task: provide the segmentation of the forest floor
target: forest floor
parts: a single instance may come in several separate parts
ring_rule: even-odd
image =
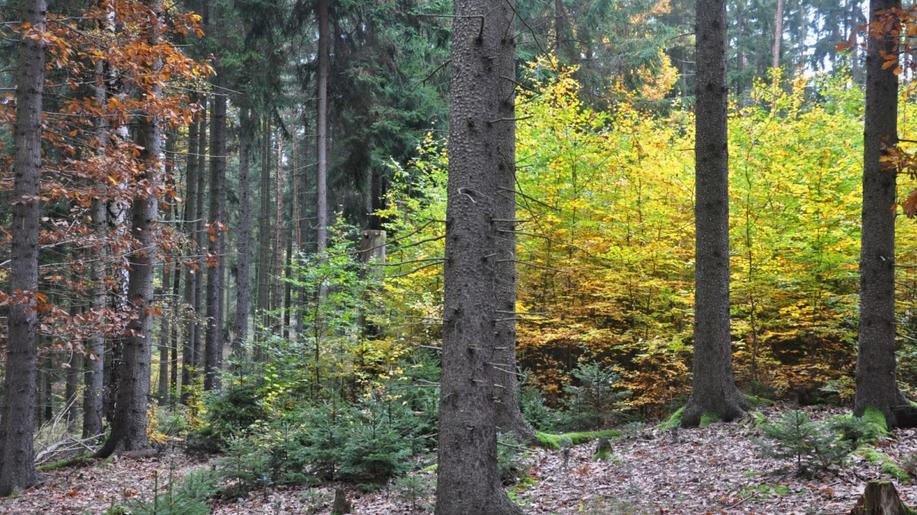
[[[513,498],[530,514],[574,513],[612,514],[619,513],[828,513],[833,514],[850,513],[869,479],[888,478],[879,465],[853,453],[847,466],[810,479],[797,478],[789,463],[764,457],[755,443],[756,432],[750,419],[737,424],[713,424],[703,429],[670,431],[648,428],[635,430],[612,442],[612,457],[604,461],[593,461],[594,443],[573,447],[565,464],[562,452],[538,448],[530,451],[528,476],[509,489]],[[139,496],[151,496],[157,483],[161,490],[170,477],[177,478],[197,467],[210,467],[208,461],[172,451],[153,458],[137,459],[121,458],[94,465],[59,469],[45,474],[45,483],[14,498],[0,501],[0,513],[30,514],[35,513],[64,514],[102,513],[111,506]],[[254,492],[244,499],[215,502],[215,515],[328,513],[333,496],[333,486],[314,488],[274,488]],[[356,514],[422,513],[429,511],[435,472],[429,469],[415,473],[414,495],[405,494],[405,482],[369,494],[347,486],[347,496]],[[899,464],[917,458],[917,430],[899,430],[877,444],[878,450]],[[917,507],[917,480],[895,482],[903,501]],[[821,419],[840,411],[814,408],[813,418]],[[777,416],[777,408],[765,409],[768,419]]]

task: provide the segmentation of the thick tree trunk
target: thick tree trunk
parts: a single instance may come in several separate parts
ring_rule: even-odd
[[[33,409],[37,366],[37,339],[38,319],[36,310],[38,283],[38,243],[40,216],[39,192],[41,169],[41,117],[43,96],[45,53],[40,38],[23,37],[19,49],[14,137],[15,151],[14,162],[13,197],[16,201],[12,208],[10,293],[16,295],[19,291],[26,297],[10,305],[8,313],[8,334],[4,386],[5,401],[0,414],[0,496],[7,496],[17,490],[34,484],[37,478],[33,462],[33,448],[32,435],[34,427]],[[23,0],[21,6],[21,19],[31,24],[35,31],[44,31],[47,12],[45,0]]]
[[[328,195],[327,188],[328,166],[328,96],[327,91],[328,83],[330,54],[329,47],[329,0],[317,0],[317,9],[319,21],[318,62],[317,89],[317,112],[316,143],[317,165],[316,190],[317,200],[317,252],[320,256],[325,254],[327,248],[328,228]],[[324,287],[321,295],[324,297]]]
[[[784,8],[785,0],[777,0],[774,22],[775,22],[774,39],[772,50],[772,61],[771,66],[774,68],[779,68],[781,61],[781,51],[783,35]]]
[[[226,144],[225,138],[226,118],[226,94],[218,93],[213,96],[213,106],[211,117],[210,171],[211,179],[209,223],[209,252],[207,272],[207,325],[204,368],[204,389],[208,391],[219,387],[219,375],[222,364],[223,340],[223,272],[224,234],[222,229],[224,224]]]
[[[515,198],[515,87],[515,43],[509,41],[499,46],[499,52],[493,63],[499,76],[499,83],[488,89],[493,98],[489,101],[499,109],[493,119],[503,119],[498,123],[494,123],[491,130],[494,137],[497,165],[495,173],[497,190],[494,208],[494,225],[499,232],[495,241],[497,254],[494,264],[496,275],[499,279],[495,287],[497,316],[501,321],[495,324],[495,347],[494,360],[497,374],[495,384],[500,401],[496,414],[496,423],[500,432],[512,432],[522,441],[531,442],[535,441],[535,432],[523,417],[519,406],[516,355],[516,240],[514,232],[516,211]]]
[[[240,119],[239,140],[240,144],[239,155],[239,182],[238,267],[237,276],[238,290],[235,320],[235,334],[232,347],[232,351],[237,358],[244,354],[248,338],[248,318],[251,311],[251,281],[250,277],[251,257],[251,223],[250,174],[251,149],[253,138],[253,131],[250,106],[241,108]]]
[[[123,369],[119,377],[116,411],[109,438],[96,455],[106,457],[116,452],[140,450],[148,447],[147,428],[147,410],[150,396],[151,346],[153,316],[151,308],[154,300],[153,280],[159,241],[157,226],[158,212],[158,200],[155,194],[140,191],[134,196],[131,219],[131,230],[138,247],[131,252],[128,293],[128,301],[135,314],[136,318],[129,323],[123,351]],[[145,172],[141,179],[153,187],[161,181],[162,167],[161,159],[162,129],[159,117],[149,112],[139,124],[138,143],[142,150]],[[150,0],[149,7],[157,17],[162,9],[161,0]],[[158,44],[158,24],[152,27],[149,39],[151,44]],[[150,94],[155,97],[161,92],[159,86],[153,86]],[[153,69],[158,69],[163,63],[154,60]]]
[[[439,453],[435,512],[440,515],[476,513],[522,513],[508,498],[503,490],[496,464],[496,421],[498,394],[494,385],[505,381],[507,375],[497,361],[495,333],[500,322],[497,283],[506,278],[498,276],[497,255],[506,248],[496,243],[505,233],[499,232],[499,177],[507,163],[499,154],[506,130],[501,124],[511,123],[514,111],[511,98],[500,99],[504,69],[495,62],[514,47],[512,3],[502,0],[457,0],[454,5],[449,146],[449,161],[442,369],[438,440]]]
[[[897,386],[895,349],[896,329],[895,306],[895,235],[896,169],[883,164],[880,158],[897,143],[897,108],[898,78],[893,72],[893,68],[883,69],[882,53],[896,53],[896,43],[886,30],[879,34],[872,30],[868,40],[865,125],[861,257],[860,266],[859,344],[856,371],[856,386],[855,413],[859,415],[868,407],[877,408],[884,413],[890,427],[898,424],[893,408],[906,403]],[[901,0],[871,0],[870,5],[870,27],[877,27],[882,24],[880,13],[888,9],[901,7]],[[897,29],[897,23],[890,23],[886,29]]]
[[[200,273],[191,266],[188,266],[185,274],[184,297],[185,311],[183,317],[184,336],[182,345],[181,398],[182,403],[187,403],[192,385],[194,354],[194,337],[196,330],[195,292],[199,281]],[[191,241],[191,251],[199,254],[198,230],[198,224],[197,220],[202,214],[198,211],[199,183],[198,153],[200,152],[198,144],[199,121],[195,118],[190,125],[188,134],[187,179],[187,186],[185,212],[185,227]],[[191,102],[196,102],[198,98],[194,97]]]
[[[696,426],[704,414],[711,414],[727,422],[744,415],[745,400],[735,385],[732,368],[729,291],[729,222],[726,64],[726,9],[724,0],[696,0],[697,71],[696,132],[695,154],[696,158],[696,276],[693,375],[693,390],[683,415],[682,424],[687,427]]]

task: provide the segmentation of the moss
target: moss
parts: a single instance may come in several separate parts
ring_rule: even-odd
[[[657,425],[656,428],[663,431],[671,431],[681,426],[681,422],[685,407],[682,407],[677,410],[664,421]]]
[[[66,459],[39,465],[36,469],[41,472],[50,472],[64,468],[80,466],[85,466],[93,463],[95,459],[88,455],[81,455],[76,457]]]
[[[612,456],[611,450],[608,448],[603,448],[605,449],[600,449],[596,451],[593,455],[593,460],[598,461],[608,461]]]
[[[767,423],[767,419],[765,415],[759,411],[753,411],[749,413],[749,414],[753,421],[755,428],[759,427],[766,423]]]
[[[882,435],[888,435],[888,425],[885,416],[882,411],[874,407],[867,407],[864,411],[862,418],[879,429]]]
[[[858,453],[869,462],[875,464],[879,464],[881,472],[890,476],[899,481],[908,481],[911,475],[886,454],[880,452],[874,448],[870,447],[863,447]]]
[[[539,444],[546,448],[558,450],[563,448],[581,444],[601,438],[616,438],[620,436],[620,432],[616,430],[611,429],[609,430],[586,432],[576,432],[560,434],[555,434],[540,432],[536,432],[536,439]]]
[[[722,420],[717,414],[711,413],[706,413],[702,414],[699,424],[699,428],[705,428],[709,426],[714,423],[721,422]]]
[[[749,406],[755,408],[765,406],[771,406],[775,404],[775,402],[769,399],[751,394],[745,394],[745,398]]]

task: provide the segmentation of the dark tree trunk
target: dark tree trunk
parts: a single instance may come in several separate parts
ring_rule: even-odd
[[[208,391],[219,387],[219,375],[222,364],[223,340],[223,263],[224,241],[223,231],[225,202],[225,163],[226,143],[225,139],[226,117],[226,94],[218,93],[213,96],[211,119],[210,169],[211,179],[209,223],[209,251],[207,273],[207,325],[204,368],[204,389]]]
[[[902,6],[900,0],[871,0],[870,5],[870,27],[886,26],[886,30],[877,33],[872,29],[868,40],[866,72],[866,95],[861,255],[860,268],[859,344],[856,372],[856,386],[855,413],[861,415],[867,407],[877,408],[884,413],[890,427],[898,424],[893,408],[906,403],[897,386],[895,348],[896,330],[895,307],[895,234],[896,170],[881,163],[882,156],[897,143],[897,108],[898,78],[893,72],[893,68],[883,69],[884,60],[880,54],[897,52],[895,40],[888,34],[888,30],[897,28],[897,22],[882,25],[881,11]]]
[[[239,140],[240,144],[239,157],[239,203],[238,264],[237,280],[238,286],[235,321],[235,333],[232,350],[237,358],[242,356],[248,339],[248,318],[251,311],[251,281],[250,277],[251,257],[251,215],[250,182],[249,178],[253,132],[250,107],[243,107],[240,114]]]
[[[162,309],[163,315],[160,319],[159,350],[159,363],[157,393],[157,400],[160,405],[166,405],[169,401],[169,341],[171,334],[171,329],[170,316],[171,308]],[[162,302],[163,306],[167,306],[167,299],[172,289],[172,265],[168,262],[162,266],[162,287],[163,297]]]
[[[197,317],[192,336],[192,361],[194,373],[193,382],[199,376],[204,360],[204,353],[202,337],[205,331],[201,323],[201,317],[204,313],[204,295],[206,260],[204,256],[208,243],[208,237],[204,222],[206,218],[205,201],[207,197],[207,168],[208,146],[207,142],[208,130],[208,114],[207,109],[208,101],[204,99],[200,120],[200,125],[198,133],[198,180],[196,208],[198,215],[195,229],[198,247],[198,259],[197,278],[195,282],[193,311]],[[213,101],[211,97],[210,102],[210,109],[213,109]]]
[[[28,300],[12,303],[8,312],[8,334],[4,386],[5,401],[0,418],[0,496],[7,496],[17,490],[34,484],[37,478],[33,462],[33,409],[37,368],[37,335],[38,321],[35,295],[38,289],[38,243],[40,216],[39,194],[41,167],[41,118],[43,95],[45,55],[43,45],[38,39],[23,37],[20,44],[16,96],[16,113],[14,133],[15,155],[14,160],[13,197],[16,201],[12,207],[11,238],[10,293],[22,292],[28,295]],[[36,31],[44,31],[47,12],[45,0],[23,0],[21,6],[21,19],[31,24]]]
[[[182,331],[181,318],[181,276],[182,278],[181,269],[178,260],[173,268],[172,297],[172,308],[171,312],[172,320],[169,337],[169,378],[168,382],[169,392],[169,401],[170,405],[174,405],[178,394],[178,354],[180,335]]]
[[[775,21],[774,40],[772,50],[772,61],[771,66],[774,68],[779,68],[781,61],[781,51],[783,35],[784,4],[784,0],[777,0],[777,2],[774,21]]]
[[[271,269],[273,273],[271,293],[272,325],[273,333],[279,335],[282,329],[283,320],[284,294],[284,258],[285,246],[284,241],[285,229],[284,194],[285,184],[282,166],[283,158],[283,142],[282,133],[279,129],[276,140],[276,167],[274,188],[274,206],[275,212],[274,216],[275,222],[273,228],[273,248]]]
[[[317,8],[319,23],[317,92],[316,148],[317,162],[316,192],[317,198],[317,253],[322,256],[327,250],[328,208],[327,178],[328,174],[328,96],[327,91],[328,83],[330,54],[329,47],[329,0],[317,0]]]
[[[184,335],[182,348],[181,397],[182,403],[187,403],[193,380],[194,342],[196,327],[195,293],[201,272],[188,265],[185,276],[184,295],[185,312],[183,318]],[[198,211],[199,183],[198,155],[199,151],[199,123],[196,118],[190,125],[188,136],[187,177],[187,187],[185,211],[185,227],[191,241],[192,252],[199,253],[198,228],[197,220],[202,214]],[[196,96],[191,102],[197,102]]]
[[[493,62],[500,82],[487,89],[493,97],[490,102],[499,109],[493,119],[503,119],[498,123],[493,123],[491,130],[494,138],[497,166],[495,172],[497,189],[494,208],[494,226],[499,230],[495,241],[497,254],[494,263],[496,275],[499,279],[495,287],[497,318],[502,321],[495,323],[495,348],[494,357],[496,376],[495,386],[500,400],[496,414],[496,423],[500,432],[512,432],[523,442],[534,442],[536,433],[523,417],[519,406],[516,355],[516,260],[515,215],[515,114],[515,44],[510,41],[500,46],[498,56]],[[509,31],[513,30],[511,17]]]
[[[257,309],[260,331],[264,331],[268,321],[267,313],[270,308],[270,248],[271,235],[270,231],[271,217],[270,210],[271,194],[270,190],[271,178],[271,128],[269,116],[265,115],[262,125],[261,158],[261,167],[259,180],[260,190],[260,199],[258,229],[258,237],[259,249],[258,254],[257,299]],[[260,361],[262,355],[260,350],[255,348],[255,358]]]
[[[507,249],[497,241],[506,234],[500,232],[498,199],[501,170],[507,159],[499,155],[501,143],[505,144],[506,128],[500,125],[511,123],[514,110],[511,98],[501,99],[503,66],[497,65],[514,45],[512,25],[512,4],[504,0],[457,0],[454,5],[449,145],[449,169],[446,237],[445,285],[442,370],[438,442],[439,453],[435,512],[440,515],[476,513],[522,513],[508,498],[503,490],[496,464],[496,420],[498,395],[495,386],[507,378],[497,362],[497,326],[500,322],[497,282],[506,279],[498,276],[497,255]]]
[[[135,314],[136,318],[129,323],[123,351],[123,369],[119,375],[116,412],[113,421],[109,438],[97,454],[101,458],[117,452],[140,450],[148,447],[147,428],[147,410],[150,396],[151,344],[153,317],[151,308],[154,300],[153,280],[159,243],[157,226],[158,212],[158,200],[156,195],[141,191],[134,195],[131,218],[132,235],[139,247],[132,252],[129,258],[130,266],[128,292],[128,301]],[[154,114],[150,113],[140,119],[138,134],[138,143],[141,148],[145,169],[142,179],[154,187],[161,181],[162,165],[160,158],[162,139],[162,129],[160,119]],[[150,0],[149,7],[157,17],[161,11],[161,0]],[[151,44],[159,43],[158,26],[153,26],[149,39]],[[153,86],[151,96],[158,96],[160,90],[159,86]],[[151,65],[157,69],[163,64],[157,60]]]
[[[696,426],[704,414],[711,414],[727,422],[744,415],[745,400],[735,385],[732,368],[729,291],[729,222],[726,63],[726,9],[724,0],[696,0],[697,73],[695,154],[696,158],[696,276],[693,375],[693,390],[683,415],[682,424],[687,427]]]
[[[81,372],[82,360],[82,356],[79,352],[71,351],[68,356],[66,374],[65,393],[64,397],[65,401],[64,408],[68,431],[73,432],[76,428],[76,424],[79,412],[79,404],[77,401],[79,382]]]

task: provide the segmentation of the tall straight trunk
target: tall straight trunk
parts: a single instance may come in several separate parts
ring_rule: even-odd
[[[882,54],[898,52],[896,43],[889,30],[899,31],[899,22],[882,18],[882,11],[901,8],[901,0],[871,0],[870,5],[870,34],[868,40],[866,64],[866,95],[862,223],[860,267],[859,343],[856,371],[855,413],[861,415],[869,406],[883,411],[889,425],[894,427],[898,423],[894,408],[907,404],[897,386],[895,349],[896,331],[895,306],[895,235],[896,169],[881,162],[887,150],[897,144],[898,79],[893,68],[884,69]]]
[[[200,275],[199,270],[195,270],[193,266],[188,266],[185,274],[184,301],[186,312],[183,317],[184,335],[182,348],[181,399],[183,403],[187,403],[193,376],[194,348],[194,335],[196,328],[195,293]],[[197,220],[201,215],[197,206],[199,179],[198,156],[199,150],[198,141],[199,123],[196,118],[190,125],[188,134],[187,179],[187,183],[184,226],[190,238],[192,252],[196,253],[200,252],[198,239]],[[191,102],[197,102],[196,96]]]
[[[257,296],[257,310],[259,323],[261,332],[267,327],[268,318],[266,314],[270,308],[270,295],[269,291],[270,277],[270,232],[271,216],[270,212],[271,192],[271,144],[271,128],[269,115],[265,114],[262,124],[261,154],[260,187],[260,199],[258,229],[258,242],[259,246],[258,259]],[[256,347],[255,352],[256,358],[260,358],[261,352]]]
[[[64,406],[68,432],[74,432],[76,428],[76,423],[78,419],[79,409],[79,403],[77,402],[79,382],[82,365],[82,356],[79,352],[71,351],[67,356],[67,362],[65,392],[64,398],[65,402]]]
[[[213,106],[212,97],[203,101],[204,108],[201,113],[198,135],[198,162],[197,166],[198,176],[196,207],[198,215],[195,230],[198,245],[197,278],[194,291],[193,308],[196,318],[192,335],[192,363],[195,371],[195,375],[199,374],[203,364],[203,348],[202,339],[203,329],[200,322],[203,313],[206,260],[204,254],[208,244],[208,237],[204,222],[207,216],[205,208],[205,199],[207,195],[207,168],[208,146],[207,142],[208,130],[208,100],[211,110]]]
[[[283,221],[287,219],[284,209],[284,196],[285,184],[282,164],[283,160],[283,143],[282,132],[278,130],[276,141],[276,163],[274,199],[275,218],[273,240],[273,262],[271,266],[273,273],[271,293],[271,308],[274,313],[272,326],[275,334],[280,334],[283,322],[284,294],[284,260],[285,246],[284,242],[285,228]]]
[[[248,318],[251,311],[251,281],[250,277],[251,255],[251,215],[250,182],[249,176],[253,133],[251,108],[246,106],[240,112],[239,147],[239,197],[238,250],[238,270],[237,274],[238,290],[235,321],[235,335],[232,346],[232,352],[237,358],[242,356],[248,340]]]
[[[9,306],[4,388],[5,401],[0,414],[0,496],[7,496],[17,490],[35,484],[37,477],[33,462],[33,444],[35,388],[37,369],[37,338],[38,242],[40,227],[40,205],[39,201],[41,166],[41,117],[43,96],[45,55],[41,38],[22,37],[19,45],[14,138],[15,152],[14,156],[13,199],[11,229],[11,259],[9,283],[11,295],[20,292],[26,295]],[[38,32],[46,30],[46,0],[22,0],[20,16]]]
[[[727,22],[725,0],[696,0],[697,78],[696,105],[696,187],[695,218],[696,240],[694,345],[693,370],[693,391],[683,414],[682,425],[689,427],[698,425],[702,416],[709,413],[725,421],[731,421],[743,415],[746,402],[734,383],[730,331],[729,264],[728,144],[727,139],[726,34]]]
[[[165,262],[162,268],[162,289],[163,295],[162,304],[167,307],[162,310],[163,315],[160,319],[159,350],[159,363],[157,393],[157,400],[160,405],[166,405],[169,401],[169,342],[171,334],[171,326],[170,319],[171,307],[166,303],[172,289],[172,264],[169,262]]]
[[[182,306],[181,297],[181,266],[175,265],[173,271],[172,296],[172,310],[171,315],[173,320],[169,337],[169,379],[168,383],[170,395],[169,401],[170,405],[174,405],[178,394],[178,362],[179,364],[178,352],[180,341],[180,336],[183,329],[180,323]]]
[[[291,212],[287,262],[287,277],[292,278],[294,274],[293,263],[303,251],[302,245],[303,241],[302,206],[300,199],[302,195],[301,173],[299,167],[296,126],[294,121],[291,125],[290,148],[290,185],[291,191],[290,214]],[[294,336],[299,336],[301,332],[300,322],[301,316],[293,306],[293,292],[294,288],[292,284],[286,283],[285,301],[286,305],[285,313],[288,318],[287,325]],[[289,320],[294,320],[291,326]],[[295,288],[298,294],[299,288]]]
[[[783,35],[783,30],[784,12],[785,0],[777,0],[774,22],[774,40],[772,50],[772,68],[779,68],[781,60],[781,50]]]
[[[293,242],[294,237],[291,223],[287,228],[287,233],[285,239],[286,243],[285,264],[283,269],[285,279],[280,286],[283,295],[282,302],[283,312],[282,329],[282,334],[285,339],[290,339],[291,321],[291,313],[292,309],[291,302],[291,285],[288,281],[292,276]]]
[[[500,401],[496,414],[496,423],[500,431],[514,433],[520,440],[530,442],[535,440],[535,431],[525,420],[519,407],[516,356],[516,326],[515,322],[516,290],[516,240],[514,232],[516,226],[515,181],[515,67],[516,50],[514,41],[509,40],[500,46],[499,53],[493,63],[500,76],[500,82],[488,90],[493,97],[490,102],[499,109],[494,119],[502,119],[501,123],[494,123],[492,129],[497,160],[496,174],[496,186],[498,190],[494,205],[494,225],[501,231],[495,240],[497,256],[494,262],[495,272],[499,279],[495,287],[498,316],[502,321],[495,324],[494,331],[495,343],[494,362],[500,364],[496,380]]]
[[[309,165],[308,153],[308,146],[303,144],[303,156],[301,169],[297,174],[298,193],[294,204],[298,209],[298,214],[295,218],[297,225],[297,249],[303,256],[306,252],[306,237],[309,226],[308,221],[308,211],[305,207],[309,204],[308,189]],[[299,311],[296,315],[294,325],[296,334],[302,336],[305,332],[305,317],[303,312]],[[296,304],[302,309],[306,305],[308,293],[305,287],[296,287]],[[303,111],[303,120],[304,135],[308,133],[309,126],[305,111]],[[293,139],[295,143],[295,131]]]
[[[512,24],[513,4],[505,0],[457,0],[454,4],[450,106],[448,197],[447,208],[442,373],[440,391],[436,509],[438,515],[477,513],[501,514],[522,512],[505,495],[497,468],[496,422],[499,398],[496,386],[506,379],[506,373],[495,359],[499,339],[495,334],[505,315],[499,315],[501,290],[496,284],[507,278],[499,276],[498,255],[507,251],[507,244],[497,241],[505,235],[495,221],[501,214],[498,198],[507,161],[500,153],[506,143],[507,129],[500,124],[510,123],[514,110],[511,97],[501,99],[499,92],[503,91],[503,59],[514,47]]]
[[[51,421],[54,416],[53,388],[56,366],[53,352],[48,352],[44,361],[44,370],[39,370],[39,375],[40,383],[39,387],[40,391],[38,406],[38,418],[43,423]]]
[[[136,316],[128,325],[123,350],[123,369],[119,375],[116,410],[108,440],[98,452],[97,456],[106,457],[117,452],[138,450],[148,447],[147,428],[147,409],[150,395],[151,355],[151,345],[153,316],[151,308],[154,300],[153,281],[159,242],[157,226],[158,210],[158,200],[155,194],[138,191],[134,196],[131,214],[131,227],[132,235],[139,247],[132,252],[129,259],[130,267],[128,289],[128,301]],[[161,157],[162,130],[160,118],[153,113],[146,113],[139,124],[138,143],[142,150],[144,169],[143,180],[154,187],[161,181],[162,168]],[[149,8],[157,18],[162,10],[161,0],[149,0]],[[153,46],[159,42],[158,23],[151,27],[149,41]],[[160,86],[154,85],[149,93],[153,97],[160,95]],[[163,64],[155,59],[152,65],[155,71]]]
[[[219,387],[219,375],[222,364],[223,340],[223,279],[224,227],[226,144],[225,138],[226,120],[226,96],[222,93],[218,93],[213,96],[213,107],[211,115],[210,174],[211,181],[209,223],[209,261],[207,271],[207,325],[204,370],[204,389],[208,391]]]
[[[328,233],[328,195],[327,188],[328,166],[328,95],[327,90],[328,86],[330,53],[329,48],[329,0],[317,0],[317,8],[319,23],[318,59],[317,82],[317,110],[316,143],[317,167],[316,187],[317,203],[317,230],[316,234],[317,252],[321,257],[326,253]]]

